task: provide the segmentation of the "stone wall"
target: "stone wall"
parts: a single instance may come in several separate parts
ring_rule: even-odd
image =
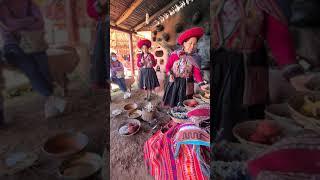
[[[181,47],[177,43],[177,39],[181,32],[189,28],[197,26],[203,27],[208,33],[210,10],[209,12],[210,1],[195,1],[190,4],[182,9],[177,13],[175,15],[171,16],[167,19],[161,24],[164,28],[162,31],[158,32],[155,26],[152,31],[153,43],[165,49],[169,49],[165,52],[169,53]],[[202,68],[207,69],[209,68],[210,54],[210,34],[207,34],[201,38],[198,43],[198,53],[202,59]],[[200,20],[196,23],[193,22],[194,17],[196,14],[200,15]],[[208,81],[210,73],[208,70],[207,71],[203,71],[204,75]],[[176,29],[177,24],[181,24],[182,30],[179,32],[177,32]],[[165,32],[169,36],[169,40],[164,40],[163,36]],[[167,59],[163,59],[165,64]],[[157,32],[156,35],[153,32]]]

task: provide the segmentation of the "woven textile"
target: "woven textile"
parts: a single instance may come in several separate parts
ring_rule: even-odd
[[[173,124],[169,130],[165,132],[159,131],[154,134],[145,144],[144,149],[144,153],[145,163],[147,167],[149,173],[157,180],[209,180],[207,173],[207,177],[202,170],[209,158],[206,154],[206,152],[209,152],[209,148],[197,145],[187,144],[181,144],[175,158],[175,153],[174,149],[175,145],[174,138],[177,133],[180,129],[186,125]],[[197,157],[201,157],[200,159]]]

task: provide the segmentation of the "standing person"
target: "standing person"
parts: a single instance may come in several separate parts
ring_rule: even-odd
[[[46,98],[45,109],[45,114],[46,118],[58,115],[64,111],[66,103],[63,99],[53,96],[53,89],[52,78],[51,80],[48,64],[48,59],[45,48],[41,47],[35,43],[31,43],[30,47],[34,52],[25,52],[25,47],[22,47],[20,40],[28,38],[31,42],[33,38],[37,39],[37,37],[27,37],[28,33],[36,33],[36,36],[40,36],[40,32],[44,32],[44,23],[42,15],[39,8],[30,0],[20,1],[22,0],[3,0],[0,4],[0,30],[4,40],[4,53],[7,61],[18,68],[27,76],[35,90]]]
[[[157,62],[153,55],[149,53],[149,49],[151,46],[151,41],[150,41],[146,39],[139,41],[137,46],[142,50],[142,53],[137,55],[138,56],[137,65],[140,69],[139,84],[139,88],[144,90],[146,91],[146,95],[145,100],[146,100],[150,101],[151,97],[151,93],[155,88],[160,86],[154,67],[156,66]]]
[[[91,57],[91,67],[90,71],[91,77],[91,83],[92,89],[105,89],[107,86],[107,81],[108,71],[107,73],[108,65],[109,63],[106,64],[105,60],[107,56],[106,49],[106,44],[107,44],[106,40],[107,26],[106,22],[107,8],[107,4],[106,0],[87,0],[87,12],[90,17],[94,19],[97,23],[96,32],[95,36],[94,43],[93,53]]]
[[[212,51],[211,56],[211,62],[213,65],[213,74],[211,78],[213,89],[213,106],[212,110],[214,125],[213,127],[222,130],[221,138],[232,141],[234,138],[232,134],[232,129],[235,125],[243,120],[264,118],[264,110],[268,100],[268,57],[264,42],[267,42],[277,63],[282,70],[282,74],[286,79],[291,81],[299,74],[303,73],[303,69],[296,63],[293,43],[288,29],[286,17],[282,14],[274,0],[261,0],[257,1],[251,0],[217,0],[212,3],[211,10],[213,14],[211,22],[212,27],[211,42]]]
[[[118,85],[120,89],[124,94],[124,99],[130,98],[131,97],[131,93],[126,91],[128,90],[127,89],[124,77],[125,77],[124,72],[124,68],[122,63],[117,59],[117,55],[115,53],[111,53],[111,67],[110,65],[111,69],[111,77],[112,81]]]
[[[202,28],[198,27],[194,27],[183,32],[178,38],[178,42],[184,49],[173,52],[169,58],[166,65],[166,73],[169,77],[169,81],[166,86],[164,95],[163,99],[164,105],[168,105],[171,107],[177,106],[179,102],[180,103],[189,98],[192,98],[194,91],[194,80],[198,83],[199,86],[203,88],[207,86],[205,81],[203,81],[200,68],[197,62],[192,55],[196,49],[198,40],[203,36],[204,32]]]

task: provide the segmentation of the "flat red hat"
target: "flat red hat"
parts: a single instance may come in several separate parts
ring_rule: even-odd
[[[151,46],[151,41],[147,39],[142,39],[144,40],[139,40],[137,45],[139,49],[140,48],[141,49],[143,45],[146,45],[149,49]]]
[[[178,38],[178,43],[181,45],[183,45],[184,42],[193,37],[196,37],[198,39],[202,37],[204,33],[204,32],[203,28],[199,27],[193,27],[195,28],[191,28],[187,30],[182,33],[181,34]]]

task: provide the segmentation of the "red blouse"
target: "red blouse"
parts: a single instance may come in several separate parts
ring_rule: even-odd
[[[175,62],[176,62],[181,59],[180,58],[178,54],[177,53],[173,53],[169,58],[166,65],[166,72],[169,76],[170,75],[170,71],[171,71],[173,67]],[[196,64],[192,63],[192,70],[193,76],[196,82],[202,82],[203,80],[201,73],[201,70],[200,69]]]
[[[142,67],[146,66],[149,67],[155,67],[157,63],[157,61],[151,53],[148,53],[148,56],[145,58],[144,59],[145,63],[141,63],[141,61],[143,57],[143,55],[142,54],[138,54],[137,57],[137,66],[141,68]],[[147,63],[148,65],[150,61],[150,65],[148,66]]]

